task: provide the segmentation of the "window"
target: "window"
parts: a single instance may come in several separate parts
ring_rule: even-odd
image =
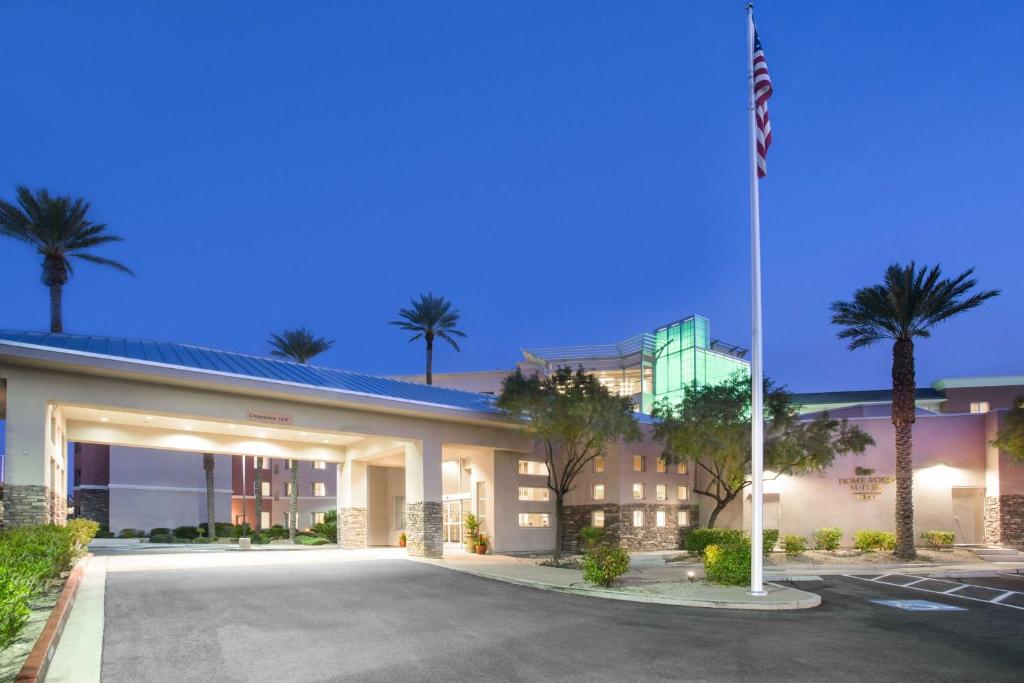
[[[325,482],[312,482],[312,495],[315,497],[321,497],[326,496],[326,486]]]
[[[644,524],[644,511],[640,510],[633,510],[633,527],[642,527]]]
[[[317,524],[323,523],[325,520],[325,512],[311,512],[311,526]]]
[[[970,402],[970,413],[986,413],[990,411],[990,403],[987,401],[982,401],[978,402]]]
[[[284,485],[284,495],[289,496],[291,495],[292,486],[291,482],[285,482]]]
[[[261,484],[261,495],[270,497],[271,493],[271,483],[267,481],[263,481]]]
[[[666,473],[667,469],[667,464],[663,458],[659,458],[656,463],[656,473]]]
[[[290,470],[293,466],[293,460],[291,459],[287,459],[286,462],[286,469]]]
[[[271,458],[264,457],[254,456],[254,468],[257,469],[269,470],[271,466]]]
[[[326,461],[320,460],[314,460],[312,463],[312,468],[315,470],[326,470]]]
[[[271,523],[271,516],[269,511],[261,511],[260,519],[261,523],[261,528],[266,529],[270,527]]]
[[[405,530],[405,496],[397,496],[393,498],[394,512],[394,530]]]
[[[677,522],[678,526],[682,527],[689,526],[689,510],[679,510],[677,516]]]
[[[633,499],[643,499],[645,492],[645,485],[642,483],[634,483],[632,489],[632,495]]]
[[[486,489],[486,482],[482,481],[478,481],[476,484],[476,502],[477,518],[480,524],[480,529],[484,531],[485,527],[487,502]]]
[[[677,463],[677,473],[680,474],[686,474],[687,472],[687,467],[686,463],[682,462],[678,462],[680,463]]]
[[[680,501],[684,501],[688,500],[688,486],[681,485],[677,487],[677,499]]]
[[[662,501],[667,499],[667,489],[666,485],[662,484],[658,484],[656,487],[656,500]]]
[[[548,501],[550,498],[550,490],[545,487],[519,487],[519,501]]]
[[[550,513],[521,513],[518,514],[518,523],[520,527],[533,528],[545,528],[550,527]]]
[[[605,523],[605,515],[604,511],[600,510],[592,511],[592,526],[599,528],[603,528]]]
[[[603,473],[605,470],[605,460],[604,456],[596,456],[593,461],[593,473]]]
[[[283,513],[283,525],[285,529],[290,528],[290,519],[289,514],[287,511]]]
[[[661,527],[666,527],[666,516],[665,511],[659,509],[656,513],[656,526]]]
[[[594,484],[592,488],[592,498],[599,501],[605,499],[605,488],[604,484]]]
[[[519,474],[524,475],[533,475],[548,476],[548,469],[547,464],[543,462],[524,460],[518,460]]]
[[[645,456],[641,455],[633,455],[633,472],[641,472],[645,471]]]

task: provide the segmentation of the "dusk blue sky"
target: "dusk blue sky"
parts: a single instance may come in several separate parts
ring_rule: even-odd
[[[136,269],[137,280],[83,262],[65,292],[65,325],[70,332],[173,340],[263,354],[269,332],[303,324],[338,341],[322,364],[375,373],[421,372],[424,349],[387,323],[412,295],[428,291],[450,297],[463,312],[464,351],[438,350],[434,371],[508,368],[522,347],[613,342],[696,312],[711,318],[713,337],[749,345],[748,171],[744,2],[320,3],[0,2],[5,83],[0,152],[0,196],[11,200],[17,182],[84,197],[125,243],[103,251]],[[1024,4],[1017,2],[767,2],[758,3],[758,25],[776,92],[770,104],[774,135],[762,197],[766,369],[775,379],[801,391],[884,387],[889,384],[889,347],[849,353],[829,323],[828,303],[878,279],[891,261],[939,262],[951,274],[973,265],[983,286],[1003,289],[1003,296],[937,329],[917,350],[920,383],[950,376],[1022,373],[1024,84],[1019,63]],[[49,318],[38,257],[22,244],[0,241],[3,328],[45,329]]]

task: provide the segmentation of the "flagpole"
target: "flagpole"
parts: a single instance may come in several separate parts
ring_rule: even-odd
[[[748,99],[750,144],[751,276],[752,315],[751,374],[752,399],[751,404],[751,472],[752,480],[751,495],[752,499],[751,522],[751,570],[750,593],[754,595],[766,595],[763,585],[763,385],[760,238],[759,191],[758,185],[753,60],[754,30],[752,2],[746,5],[748,29],[747,43],[748,51],[747,59],[749,87]]]

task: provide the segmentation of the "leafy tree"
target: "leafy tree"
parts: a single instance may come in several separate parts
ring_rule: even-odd
[[[106,224],[92,223],[87,217],[91,204],[81,199],[68,196],[51,196],[45,188],[34,191],[19,185],[16,189],[17,206],[0,199],[0,233],[28,244],[42,256],[42,283],[50,289],[50,331],[57,333],[63,332],[62,309],[63,288],[73,273],[72,258],[110,267],[125,273],[135,275],[128,267],[118,262],[92,253],[92,248],[108,243],[122,241],[121,237],[108,233]]]
[[[210,540],[216,540],[215,501],[214,478],[214,467],[215,463],[213,454],[207,453],[203,453],[203,465],[205,474],[206,492],[207,522],[208,536]]]
[[[1014,408],[1005,415],[1003,425],[998,432],[996,438],[990,444],[1008,453],[1015,461],[1024,463],[1024,395],[1016,399]]]
[[[629,398],[614,395],[593,376],[580,369],[560,367],[547,377],[527,376],[518,369],[504,379],[497,405],[508,412],[511,418],[520,421],[524,429],[542,444],[547,468],[547,486],[553,493],[556,511],[554,561],[560,560],[564,522],[563,498],[574,488],[574,480],[581,471],[598,456],[604,456],[610,446],[620,441],[632,442],[640,438],[640,432],[634,417],[633,406]]]
[[[457,328],[461,315],[459,311],[452,308],[452,303],[443,297],[436,297],[431,293],[421,294],[419,300],[411,300],[411,308],[404,308],[399,311],[400,319],[388,323],[415,334],[408,340],[412,342],[422,338],[426,341],[426,384],[432,384],[432,370],[433,348],[435,339],[441,339],[449,343],[457,352],[461,350],[454,337],[466,338],[466,334]]]
[[[692,462],[697,472],[694,493],[708,497],[716,503],[706,526],[713,528],[720,513],[750,485],[751,445],[751,379],[745,372],[738,372],[718,384],[701,385],[695,382],[690,385],[679,402],[659,401],[653,411],[655,436],[665,447],[663,458],[670,463]],[[840,454],[861,453],[874,441],[869,435],[846,420],[836,420],[823,413],[811,419],[801,419],[788,392],[766,380],[764,395],[764,467],[777,476],[802,474],[828,468]]]
[[[317,337],[310,331],[304,327],[292,330],[284,330],[281,334],[271,333],[269,341],[272,356],[289,359],[301,364],[305,364],[314,357],[330,349],[335,341],[321,337]]]
[[[271,352],[273,356],[289,359],[304,365],[310,360],[333,346],[334,341],[321,337],[317,337],[304,326],[294,330],[285,330],[280,334],[272,333],[269,342],[272,348]],[[298,461],[292,458],[290,462],[291,480],[291,489],[289,497],[289,540],[294,541],[296,536],[298,497]],[[258,488],[256,494],[257,517],[262,509],[262,491]],[[256,478],[258,487],[262,482],[262,471],[257,469]]]
[[[835,301],[831,305],[833,323],[844,328],[836,335],[841,339],[848,339],[851,350],[870,346],[884,340],[892,340],[892,421],[895,431],[896,469],[896,500],[895,521],[897,540],[895,555],[902,559],[915,559],[913,497],[912,431],[916,412],[915,396],[916,392],[914,339],[931,337],[931,329],[939,323],[978,306],[999,294],[999,290],[988,290],[972,293],[977,284],[971,268],[952,278],[943,278],[940,267],[918,267],[912,262],[906,265],[892,264],[886,271],[882,283],[857,289],[851,301]]]

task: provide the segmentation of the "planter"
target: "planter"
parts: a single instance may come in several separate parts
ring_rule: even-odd
[[[486,554],[487,550],[487,546],[483,545],[477,545],[476,548],[476,554],[482,555]]]
[[[398,543],[399,547],[404,548],[406,547],[407,543],[405,539],[400,539]]]

